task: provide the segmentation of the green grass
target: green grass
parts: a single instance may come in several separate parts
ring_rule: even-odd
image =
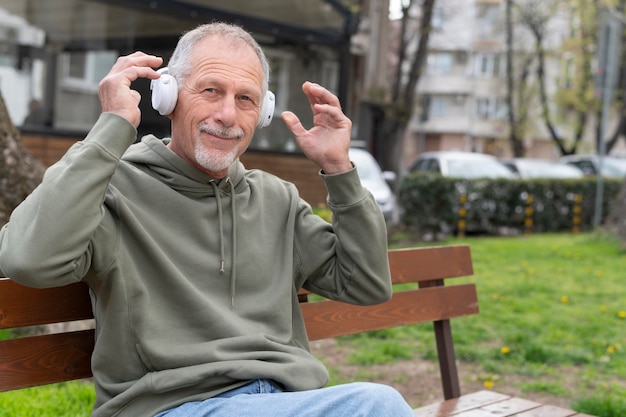
[[[612,384],[604,387],[604,392],[591,396],[586,396],[578,400],[574,401],[574,407],[582,412],[592,415],[606,417],[623,417],[626,413],[626,389],[615,384]]]
[[[477,283],[481,314],[454,320],[452,324],[458,360],[479,365],[483,372],[478,378],[493,383],[494,391],[512,376],[519,376],[518,388],[527,393],[544,393],[568,399],[577,411],[603,417],[626,416],[626,289],[626,255],[617,242],[606,236],[598,234],[552,234],[510,238],[481,237],[447,241],[442,244],[470,244],[476,275],[456,281]],[[341,343],[350,345],[349,362],[361,365],[360,375],[368,375],[370,365],[392,362],[418,356],[434,360],[436,356],[431,325],[415,325],[341,338]],[[88,416],[94,395],[92,385],[78,382],[0,394],[0,416]],[[345,382],[337,371],[330,368],[333,383]]]
[[[482,361],[495,359],[508,365],[509,370],[533,368],[537,365],[572,365],[591,366],[602,374],[626,379],[626,288],[624,284],[626,257],[616,242],[598,235],[538,235],[528,238],[496,239],[492,238],[469,241],[472,251],[481,309],[480,314],[460,321],[457,327],[461,327],[457,337],[459,358]]]
[[[0,417],[90,417],[92,406],[95,400],[95,391],[92,384],[79,381],[64,383],[0,393]]]

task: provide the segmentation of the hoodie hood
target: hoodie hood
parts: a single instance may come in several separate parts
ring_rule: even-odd
[[[224,188],[227,180],[234,185],[236,193],[243,191],[245,184],[244,178],[245,168],[238,160],[230,167],[227,177],[223,179],[215,180],[206,173],[185,161],[167,147],[171,139],[169,138],[160,139],[152,135],[143,136],[141,141],[131,146],[121,159],[131,164],[155,177],[172,188],[185,194],[193,194],[197,193],[201,196],[206,196],[207,192],[212,193],[213,187],[207,187],[208,184],[215,183]]]
[[[225,248],[223,198],[230,198],[230,214],[232,221],[232,233],[231,240],[232,262],[230,270],[231,306],[235,306],[236,276],[237,238],[236,194],[244,191],[247,186],[245,179],[245,168],[238,159],[229,169],[227,177],[220,179],[214,179],[207,174],[184,160],[166,146],[172,139],[168,138],[160,139],[152,135],[147,135],[138,143],[131,146],[121,159],[127,163],[166,184],[173,189],[188,197],[197,199],[209,197],[215,197],[215,202],[217,206],[220,244],[220,264],[216,266],[222,275],[225,271]]]

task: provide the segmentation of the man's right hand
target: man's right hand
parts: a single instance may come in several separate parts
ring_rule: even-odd
[[[138,51],[126,56],[119,57],[109,73],[103,78],[99,84],[99,98],[103,112],[109,112],[114,113],[128,120],[133,126],[138,127],[141,120],[141,113],[139,109],[139,104],[141,97],[138,92],[130,88],[132,82],[139,78],[156,79],[160,77],[159,73],[153,69],[162,65],[164,59],[155,56],[146,54]]]

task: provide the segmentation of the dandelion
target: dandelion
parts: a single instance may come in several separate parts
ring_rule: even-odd
[[[560,299],[561,303],[565,304],[569,303],[569,297],[565,295],[562,295]]]
[[[594,275],[596,276],[594,277],[601,278],[603,276],[603,272],[599,270],[597,271],[595,271]]]
[[[601,305],[600,307],[600,311],[602,312],[606,312],[607,311],[607,307],[605,305]]]
[[[609,345],[607,348],[607,353],[609,354],[611,354],[615,353],[616,349],[616,347],[612,345]]]
[[[492,389],[494,386],[494,382],[491,380],[485,380],[483,384],[486,389]]]
[[[507,346],[503,346],[500,350],[502,354],[506,355],[510,353],[510,348]]]
[[[618,317],[622,319],[626,318],[626,311],[622,311],[624,310],[620,311],[619,310]]]

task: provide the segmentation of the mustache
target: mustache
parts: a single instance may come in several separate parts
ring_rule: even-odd
[[[227,128],[225,127],[212,125],[208,123],[201,123],[199,128],[202,133],[207,133],[211,135],[229,139],[239,139],[243,138],[244,134],[243,130],[239,128]]]

